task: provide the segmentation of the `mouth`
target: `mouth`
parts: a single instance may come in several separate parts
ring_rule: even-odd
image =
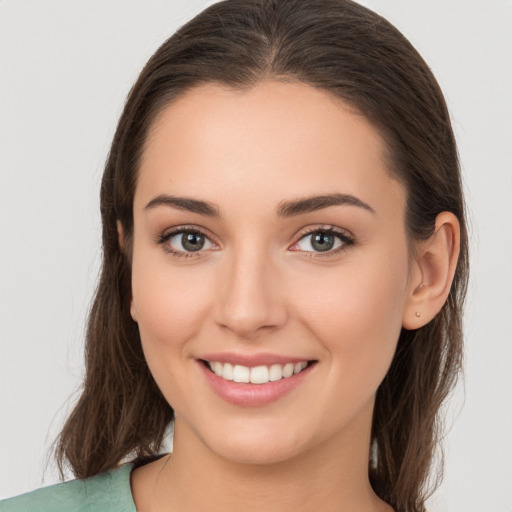
[[[317,360],[305,360],[297,362],[289,362],[281,364],[261,365],[251,367],[227,362],[204,360],[199,361],[211,372],[226,381],[232,381],[237,383],[256,384],[266,384],[270,382],[275,382],[288,379],[303,372],[305,369],[315,364]]]

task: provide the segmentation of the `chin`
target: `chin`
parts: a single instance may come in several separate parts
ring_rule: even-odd
[[[285,445],[282,443],[256,443],[251,441],[243,443],[229,443],[215,446],[214,449],[218,456],[233,463],[249,465],[268,465],[281,463],[291,459],[298,455],[300,451],[297,447]]]
[[[222,458],[233,463],[252,465],[264,465],[275,464],[295,458],[307,448],[308,442],[295,432],[291,432],[289,423],[279,426],[264,424],[255,423],[222,429],[219,435],[212,435],[210,431],[202,441],[210,450]]]

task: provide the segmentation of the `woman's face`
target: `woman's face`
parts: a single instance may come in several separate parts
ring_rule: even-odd
[[[243,93],[214,83],[195,87],[161,112],[149,134],[142,160],[134,201],[133,288],[132,315],[139,325],[144,352],[153,376],[176,415],[176,436],[201,441],[201,446],[231,461],[263,463],[285,460],[331,441],[367,449],[375,394],[390,365],[402,325],[409,289],[409,262],[404,220],[405,194],[401,185],[389,176],[385,166],[383,141],[367,120],[327,94],[304,84],[266,81]]]

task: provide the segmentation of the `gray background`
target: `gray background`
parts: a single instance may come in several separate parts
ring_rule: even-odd
[[[144,62],[164,39],[211,1],[75,0],[0,0],[0,496],[5,497],[58,481],[53,464],[46,465],[47,451],[69,408],[69,399],[81,381],[84,321],[98,271],[100,243],[98,191],[102,168],[124,99]],[[512,270],[512,215],[510,206],[512,189],[512,2],[508,0],[369,0],[361,2],[381,13],[405,33],[432,67],[447,97],[458,141],[471,220],[472,275],[465,327],[467,337],[465,394],[461,385],[446,408],[452,428],[445,442],[446,468],[445,481],[429,503],[429,511],[512,512]]]

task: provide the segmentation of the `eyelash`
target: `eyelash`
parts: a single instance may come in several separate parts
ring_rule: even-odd
[[[303,239],[310,235],[318,233],[329,236],[335,236],[341,240],[342,245],[336,249],[323,252],[303,251],[307,257],[314,258],[331,257],[345,250],[350,246],[355,244],[355,239],[344,232],[332,226],[322,227],[318,228],[313,228],[302,233],[295,245]],[[206,233],[196,228],[190,228],[181,226],[171,229],[165,232],[157,238],[156,242],[163,247],[166,252],[177,258],[190,258],[195,256],[195,252],[185,252],[172,249],[167,243],[174,235],[186,233],[199,235],[203,236],[209,240]],[[203,251],[199,250],[198,253]]]

